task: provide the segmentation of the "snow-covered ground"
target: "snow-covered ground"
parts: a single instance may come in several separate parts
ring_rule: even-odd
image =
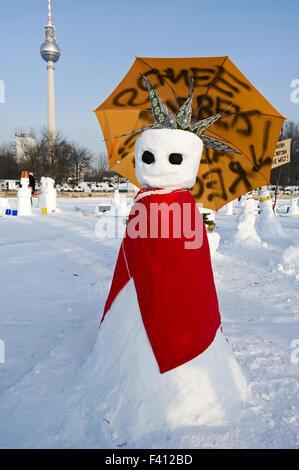
[[[98,218],[94,216],[97,203],[107,204],[108,199],[58,199],[59,213],[44,216],[34,207],[32,217],[0,216],[0,346],[5,344],[5,362],[0,364],[0,448],[101,448],[109,446],[99,431],[99,421],[103,419],[89,396],[92,392],[87,383],[84,403],[81,397],[85,384],[80,382],[81,372],[93,350],[104,305],[109,288],[121,240],[97,238],[95,228]],[[190,428],[166,429],[164,435],[144,434],[142,441],[131,442],[131,447],[144,448],[294,448],[299,446],[299,352],[295,350],[299,345],[299,216],[285,217],[289,201],[279,201],[277,221],[281,224],[283,235],[276,230],[263,230],[249,242],[235,238],[239,207],[235,204],[234,215],[225,215],[223,210],[216,215],[216,230],[221,236],[219,248],[213,259],[214,275],[220,303],[223,329],[248,380],[253,396],[238,424],[233,426],[202,426]]]

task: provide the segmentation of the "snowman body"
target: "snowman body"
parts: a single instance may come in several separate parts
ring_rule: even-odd
[[[297,200],[297,198],[293,198],[290,200],[290,204],[288,212],[289,215],[299,215],[299,210]]]
[[[55,182],[52,178],[48,177],[42,177],[41,180],[41,193],[39,197],[39,207],[42,208],[47,208],[48,212],[55,212],[56,210],[56,190],[54,186]]]
[[[31,189],[29,186],[29,178],[27,177],[22,177],[21,180],[21,186],[18,190],[18,215],[24,216],[28,216],[32,215],[31,197],[32,197]]]
[[[248,388],[242,372],[221,329],[217,300],[206,233],[202,222],[203,239],[200,247],[185,249],[182,244],[182,237],[162,240],[141,239],[129,240],[128,235],[122,242],[111,288],[106,304],[95,347],[89,362],[95,387],[101,391],[99,410],[103,418],[103,433],[118,445],[122,442],[132,443],[148,433],[164,432],[173,428],[204,425],[215,426],[225,423],[231,423],[239,418],[243,402],[248,399]],[[180,130],[161,129],[145,131],[137,140],[135,147],[136,176],[145,189],[138,194],[132,209],[133,213],[137,203],[151,208],[150,202],[169,204],[169,200],[183,207],[188,203],[197,215],[198,210],[192,197],[186,188],[193,187],[198,170],[203,146],[201,139],[192,133]]]

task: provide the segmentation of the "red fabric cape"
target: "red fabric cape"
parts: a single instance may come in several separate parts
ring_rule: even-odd
[[[166,203],[168,207],[175,202],[185,211],[183,204],[189,203],[191,210],[193,228],[196,220],[196,228],[198,237],[202,234],[202,244],[200,248],[192,249],[185,249],[185,242],[190,240],[190,234],[187,239],[182,230],[181,238],[175,238],[172,228],[173,217],[169,217],[169,227],[170,233],[168,238],[149,238],[150,223],[148,223],[147,238],[132,238],[128,236],[128,227],[130,223],[135,223],[138,212],[133,214],[136,202],[132,208],[125,236],[120,249],[110,291],[105,305],[102,323],[114,300],[132,276],[134,282],[143,323],[150,343],[161,373],[166,372],[189,361],[205,351],[212,342],[221,322],[211,263],[209,247],[205,226],[194,199],[187,190],[175,190],[165,194],[159,194],[159,191],[141,190],[136,197],[138,204],[142,204],[149,219],[149,208],[151,203]],[[161,219],[163,213],[159,219],[159,227],[161,230]]]

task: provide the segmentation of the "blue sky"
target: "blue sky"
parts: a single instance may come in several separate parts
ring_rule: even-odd
[[[70,139],[86,146],[96,154],[104,150],[101,131],[93,110],[107,97],[127,72],[134,60],[134,56],[155,57],[183,57],[222,56],[227,55],[278,111],[290,119],[299,120],[299,104],[293,104],[290,99],[290,82],[299,77],[299,37],[298,30],[299,0],[237,0],[204,0],[154,0],[145,2],[134,0],[53,0],[52,11],[57,40],[62,52],[61,60],[56,64],[56,112],[57,130]],[[47,75],[46,64],[39,55],[39,49],[44,37],[44,27],[47,21],[47,0],[2,0],[0,8],[0,80],[4,80],[6,88],[6,102],[0,105],[0,143],[12,141],[15,131],[38,130],[47,123]]]

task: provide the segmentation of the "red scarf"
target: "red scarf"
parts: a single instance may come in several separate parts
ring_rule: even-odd
[[[150,222],[148,225],[146,238],[129,238],[128,227],[120,249],[109,295],[105,305],[102,321],[120,291],[132,277],[134,281],[143,322],[150,344],[162,374],[191,360],[207,349],[212,342],[221,322],[211,263],[209,246],[204,223],[193,198],[188,190],[142,190],[137,195],[127,224],[132,223],[135,217],[132,213],[137,204],[142,204],[149,218],[150,204],[165,203],[168,207],[174,203],[179,204],[183,212],[186,202],[191,210],[193,228],[196,227],[197,235],[202,235],[202,246],[194,249],[186,249],[185,241],[190,241],[190,237],[186,238],[181,224],[181,238],[176,238],[173,231],[172,216],[169,217],[169,238],[149,238]],[[159,217],[160,230],[163,218]]]

